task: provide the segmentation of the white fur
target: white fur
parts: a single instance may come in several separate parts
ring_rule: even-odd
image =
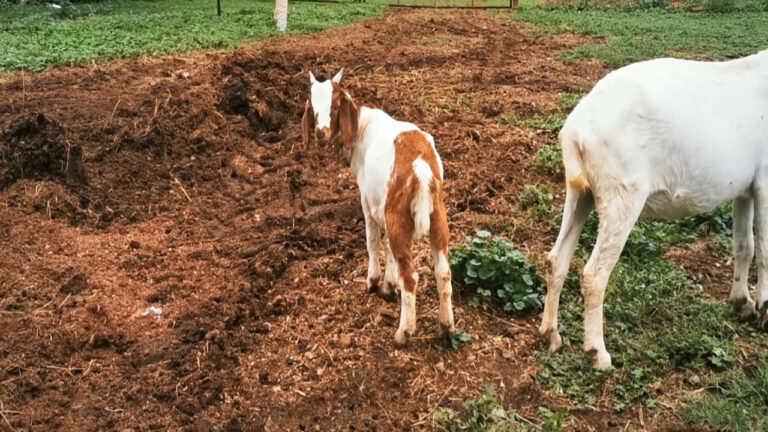
[[[549,338],[551,350],[559,347],[560,337],[557,331],[557,312],[560,290],[585,219],[592,207],[596,207],[601,222],[595,249],[584,270],[583,289],[585,297],[585,349],[594,355],[596,368],[610,366],[610,358],[603,341],[602,303],[607,281],[634,224],[639,216],[675,219],[709,211],[724,202],[736,199],[734,214],[735,274],[731,300],[755,311],[748,296],[746,274],[752,256],[752,213],[753,209],[758,261],[758,308],[768,300],[768,137],[768,50],[755,55],[725,62],[703,62],[665,58],[633,64],[615,71],[603,78],[569,115],[560,134],[566,175],[566,201],[560,234],[549,256],[550,268],[546,306],[540,331]]]
[[[414,228],[413,239],[418,240],[429,232],[430,224],[430,217],[433,211],[433,204],[430,189],[433,179],[433,175],[431,167],[419,156],[412,164],[414,171],[419,182],[419,187],[417,192],[411,203],[411,211],[414,222]]]
[[[313,75],[311,77],[311,88],[310,93],[311,103],[315,114],[316,128],[320,129],[325,128],[330,128],[331,119],[330,114],[333,92],[332,82],[329,79],[321,82],[315,80]]]

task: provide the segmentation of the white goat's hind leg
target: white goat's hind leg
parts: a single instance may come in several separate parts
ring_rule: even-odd
[[[567,187],[562,222],[559,234],[554,246],[548,255],[547,293],[543,317],[539,332],[548,341],[550,353],[558,350],[562,344],[562,340],[559,334],[557,321],[560,296],[565,279],[570,266],[570,262],[586,220],[590,212],[595,207],[591,192]]]
[[[625,190],[621,190],[612,193],[608,191],[609,201],[601,202],[600,197],[596,192],[595,197],[599,220],[599,230],[594,250],[584,269],[582,283],[585,302],[585,328],[584,351],[593,357],[593,366],[598,369],[604,369],[611,366],[611,358],[605,347],[603,332],[603,304],[606,286],[611,273],[617,262],[628,237],[647,199],[647,194],[642,194],[638,192],[629,193]]]
[[[753,318],[756,314],[754,301],[750,297],[748,289],[748,271],[754,255],[754,244],[753,225],[754,203],[752,198],[736,198],[733,203],[733,239],[734,271],[732,288],[729,299],[738,318],[742,320]]]
[[[754,210],[756,254],[758,274],[757,291],[757,309],[760,319],[760,326],[764,329],[768,327],[768,189],[764,189],[760,187],[755,187]]]
[[[381,231],[379,226],[366,207],[365,201],[363,207],[365,217],[366,229],[366,234],[367,248],[369,257],[369,261],[367,277],[367,284],[369,291],[374,292],[380,288],[381,273],[379,255],[381,240]]]

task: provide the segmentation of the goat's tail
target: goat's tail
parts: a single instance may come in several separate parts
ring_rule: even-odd
[[[562,149],[562,153],[565,172],[566,183],[568,187],[580,190],[585,190],[590,188],[589,182],[586,174],[583,157],[581,140],[576,133],[561,133],[560,138]]]
[[[429,233],[431,215],[434,209],[431,187],[434,180],[434,174],[428,163],[419,157],[413,163],[413,168],[419,183],[415,194],[411,203],[411,212],[414,223],[413,239],[416,240]]]

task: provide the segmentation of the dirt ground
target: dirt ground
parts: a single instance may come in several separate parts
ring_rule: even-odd
[[[308,89],[307,70],[329,74],[346,67],[344,82],[358,103],[381,108],[434,134],[445,165],[447,206],[454,245],[481,227],[510,236],[528,256],[537,259],[553,240],[550,226],[533,224],[516,206],[515,198],[526,183],[560,182],[528,171],[528,163],[539,147],[555,142],[553,134],[497,124],[499,114],[513,112],[521,116],[558,109],[558,92],[585,90],[608,71],[596,63],[565,64],[553,58],[557,52],[587,42],[576,35],[533,36],[532,27],[486,12],[439,12],[393,10],[382,18],[317,34],[275,38],[229,53],[194,54],[52,69],[41,73],[0,76],[0,329],[0,430],[37,431],[353,431],[432,430],[432,410],[439,406],[460,407],[463,400],[478,396],[488,384],[522,416],[536,421],[539,405],[555,409],[568,404],[534,384],[537,317],[518,317],[472,309],[459,294],[454,306],[458,328],[472,333],[473,342],[459,351],[437,350],[436,299],[425,244],[418,254],[422,283],[418,299],[418,333],[410,347],[399,352],[392,347],[399,307],[367,292],[365,236],[358,191],[343,159],[330,148],[302,148],[299,123]],[[642,429],[633,409],[615,418],[609,404],[571,413],[578,430]],[[667,421],[646,416],[645,427],[652,430]]]

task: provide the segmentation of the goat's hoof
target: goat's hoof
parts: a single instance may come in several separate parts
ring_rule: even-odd
[[[768,301],[766,301],[759,307],[759,320],[758,325],[761,330],[768,330]]]
[[[367,280],[367,285],[369,292],[370,293],[374,293],[379,291],[380,289],[380,278],[378,277],[368,277]]]
[[[408,344],[410,339],[410,334],[403,330],[398,329],[395,335],[395,347],[399,349],[405,348]]]
[[[748,298],[740,298],[738,299],[732,300],[733,312],[736,317],[739,321],[748,321],[754,319],[757,315],[757,311],[755,308],[755,303],[752,299]]]
[[[452,339],[452,338],[455,333],[455,327],[453,323],[442,323],[440,324],[441,330],[441,335],[448,340]]]
[[[539,330],[540,335],[547,341],[548,345],[548,349],[550,353],[555,353],[561,348],[562,344],[562,339],[557,329],[540,327]]]
[[[587,351],[587,354],[592,357],[593,368],[597,370],[604,370],[610,368],[612,364],[610,354],[606,351],[601,352],[594,349],[590,349],[592,350]]]
[[[399,290],[397,290],[397,285],[385,281],[381,287],[379,291],[380,296],[387,301],[395,303],[399,301]]]

